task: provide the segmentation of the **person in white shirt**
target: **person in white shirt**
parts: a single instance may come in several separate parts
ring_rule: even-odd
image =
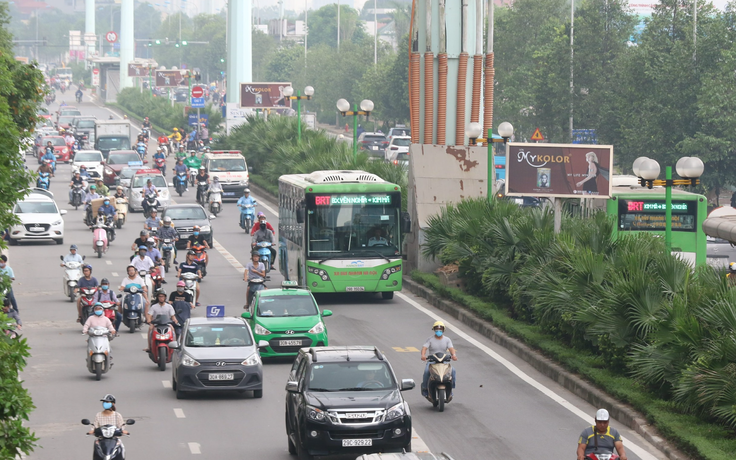
[[[148,251],[146,246],[140,246],[139,248],[138,257],[134,257],[131,261],[131,265],[136,268],[138,272],[144,271],[149,272],[155,265],[151,258],[147,254]]]
[[[380,228],[376,227],[372,232],[372,236],[368,239],[368,246],[388,246],[389,244],[388,240],[382,236],[382,232]]]
[[[62,263],[61,262],[61,266],[64,266],[65,263],[70,262],[74,262],[83,263],[83,259],[82,256],[77,253],[78,248],[77,245],[72,244],[70,247],[70,253],[65,256]]]

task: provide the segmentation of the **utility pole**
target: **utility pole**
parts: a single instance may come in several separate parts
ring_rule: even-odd
[[[571,0],[571,16],[570,39],[570,108],[569,121],[570,141],[572,144],[573,138],[573,130],[574,122],[573,124],[574,108],[574,50],[573,46],[574,40],[574,0]]]
[[[304,29],[305,33],[304,38],[304,50],[305,66],[305,70],[307,67],[307,51],[308,29],[308,0],[305,0],[305,22]]]
[[[374,0],[374,66],[377,66],[377,35],[378,31],[377,14],[377,0]]]
[[[337,0],[337,50],[339,53],[340,45],[340,2],[341,1]]]

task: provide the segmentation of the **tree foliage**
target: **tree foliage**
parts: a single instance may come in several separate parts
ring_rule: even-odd
[[[309,32],[308,47],[326,45],[335,48],[337,47],[337,4],[329,4],[309,14],[308,21]],[[347,43],[358,43],[364,40],[367,36],[362,26],[362,21],[359,20],[359,12],[343,3],[340,7],[340,47]]]

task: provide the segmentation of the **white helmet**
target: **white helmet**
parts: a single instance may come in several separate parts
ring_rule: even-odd
[[[605,409],[600,409],[596,412],[595,419],[597,421],[609,421],[610,415],[609,417],[609,412]]]

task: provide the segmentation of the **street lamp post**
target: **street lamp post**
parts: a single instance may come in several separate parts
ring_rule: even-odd
[[[640,179],[640,184],[650,189],[654,186],[664,186],[666,191],[665,200],[665,244],[668,251],[672,250],[672,187],[680,185],[683,186],[695,186],[699,184],[699,179],[702,175],[704,170],[704,164],[699,158],[693,157],[683,157],[678,160],[675,167],[678,175],[683,178],[672,180],[672,167],[668,165],[665,169],[665,180],[656,180],[660,172],[660,166],[658,162],[647,157],[639,157],[633,163],[633,172]]]
[[[492,147],[493,143],[504,143],[505,146],[514,133],[514,127],[508,122],[501,123],[498,128],[498,132],[502,139],[493,139],[491,129],[488,129],[487,138],[482,138],[478,137],[482,134],[482,125],[477,122],[471,122],[466,129],[466,133],[469,139],[469,146],[475,146],[479,142],[486,143],[488,151],[487,180],[487,195],[489,200],[493,194],[493,178],[495,174],[493,162],[493,154]]]
[[[374,108],[374,103],[370,100],[366,99],[360,102],[360,110],[358,110],[358,105],[354,105],[354,110],[350,111],[350,103],[345,99],[339,99],[336,104],[338,111],[344,116],[354,116],[353,125],[353,154],[354,160],[357,156],[357,124],[359,115],[364,115],[369,117]]]
[[[298,141],[301,142],[301,100],[311,100],[311,98],[314,94],[314,88],[311,86],[306,86],[304,90],[304,96],[301,96],[298,90],[296,96],[293,96],[294,91],[293,87],[289,86],[283,89],[283,93],[286,98],[297,101],[297,110],[298,132]]]

